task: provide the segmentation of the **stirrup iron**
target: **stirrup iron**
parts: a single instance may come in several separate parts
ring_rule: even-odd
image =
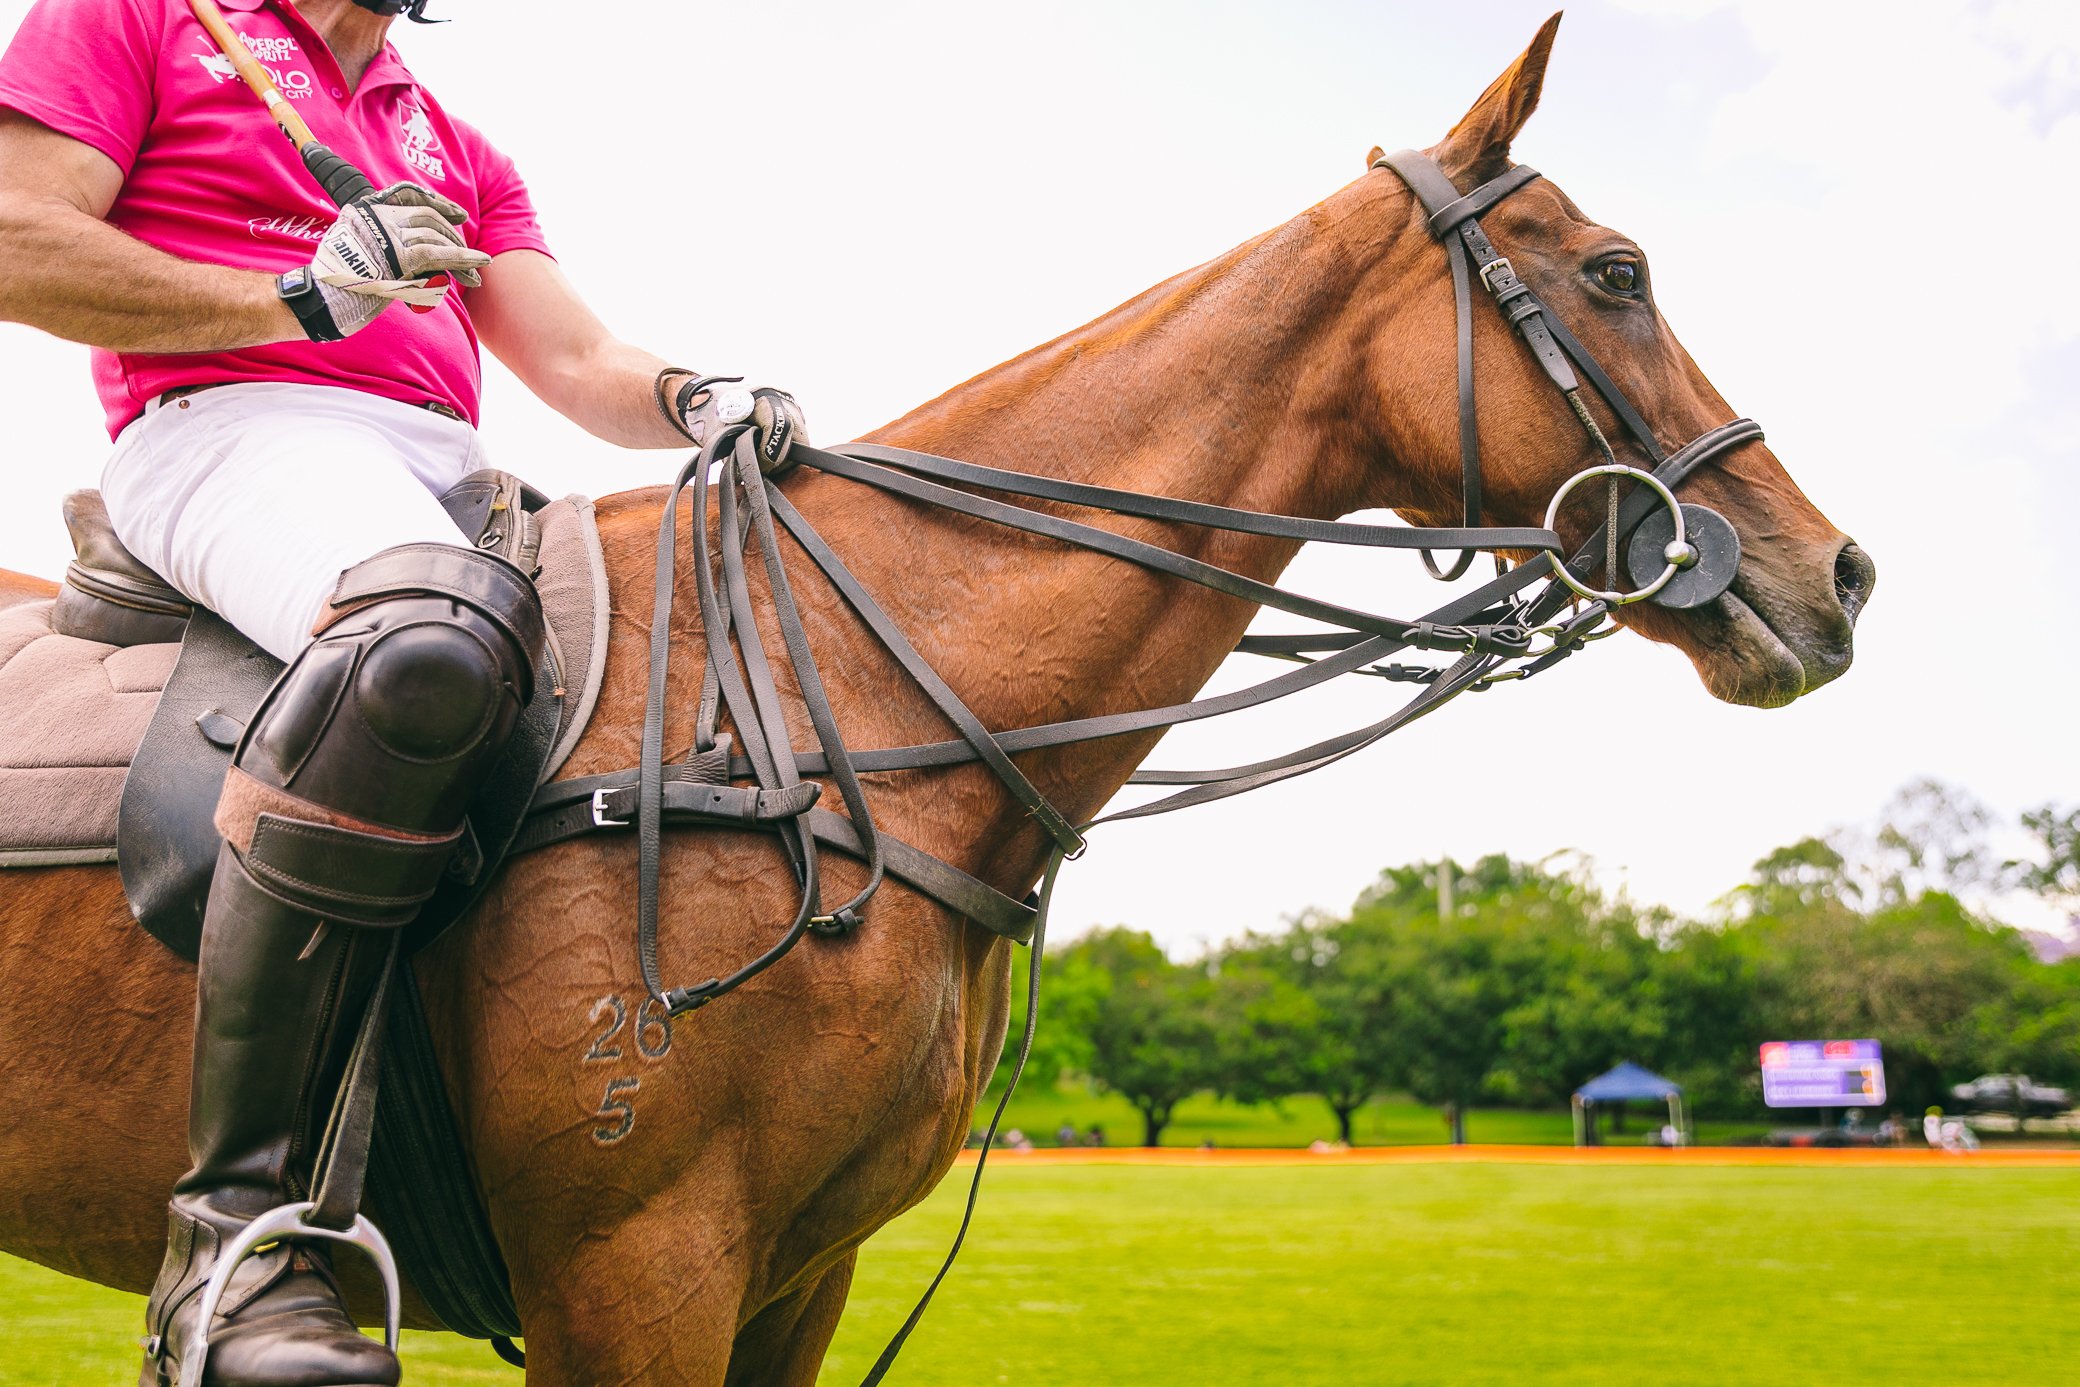
[[[243,1261],[264,1245],[280,1241],[325,1240],[359,1248],[373,1260],[383,1281],[386,1299],[385,1344],[394,1355],[399,1349],[401,1334],[401,1293],[399,1275],[391,1248],[379,1229],[364,1215],[357,1215],[354,1224],[344,1232],[308,1222],[317,1205],[307,1201],[281,1206],[257,1218],[226,1245],[201,1293],[195,1338],[184,1355],[178,1387],[202,1387],[211,1329],[233,1273]]]

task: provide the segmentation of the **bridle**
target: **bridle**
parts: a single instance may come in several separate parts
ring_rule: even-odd
[[[661,513],[641,765],[629,770],[551,783],[538,793],[512,855],[597,832],[634,829],[638,842],[638,955],[646,989],[674,1017],[710,1004],[781,960],[807,934],[853,931],[888,875],[998,936],[1035,945],[1018,1057],[985,1139],[967,1201],[971,1216],[988,1149],[1032,1047],[1048,906],[1062,863],[1081,855],[1090,826],[1204,804],[1311,772],[1346,758],[1458,696],[1543,672],[1612,630],[1613,609],[1647,599],[1672,608],[1698,607],[1725,592],[1741,560],[1737,535],[1721,515],[1673,494],[1690,475],[1764,435],[1752,420],[1733,419],[1665,455],[1639,411],[1490,243],[1477,217],[1540,175],[1520,165],[1463,196],[1429,157],[1406,151],[1376,160],[1414,191],[1449,259],[1455,290],[1463,527],[1374,526],[1263,513],[1084,484],[871,444],[824,451],[797,442],[793,461],[919,503],[1089,550],[1339,629],[1323,634],[1244,636],[1236,651],[1296,662],[1303,667],[1243,689],[1178,705],[1004,731],[986,728],[761,466],[747,426],[719,430],[679,472]],[[1128,784],[1173,788],[1163,797],[1082,825],[1053,805],[1011,758],[1025,752],[1153,731],[1270,703],[1350,673],[1416,686],[1413,697],[1379,721],[1265,761],[1211,770],[1139,770]],[[1308,598],[1174,551],[985,493],[1287,540],[1417,550],[1437,578],[1463,577],[1477,551],[1535,554],[1413,622]],[[799,888],[797,911],[777,942],[731,975],[667,989],[657,962],[663,832],[667,824],[716,826],[778,835]],[[1540,528],[1482,525],[1471,284],[1478,277],[1604,458],[1560,487]],[[877,829],[861,776],[970,765],[984,765],[1053,843],[1037,894],[1022,901]],[[943,742],[868,751],[846,747],[812,651],[778,538],[783,529],[959,736]],[[691,550],[708,658],[688,757],[664,763],[667,678],[676,583],[680,499],[692,491]],[[795,751],[784,698],[759,625],[747,553],[764,569],[769,607],[818,749]],[[1562,502],[1581,482],[1606,477],[1606,520],[1569,559],[1554,527]],[[824,904],[818,854],[827,847],[866,863],[866,883],[839,907]],[[1581,395],[1582,376],[1603,398],[1652,469],[1622,465]],[[966,1217],[944,1266],[866,1379],[879,1383],[960,1249]],[[1445,653],[1450,664],[1401,664],[1391,657],[1410,650]],[[820,779],[833,783],[847,813],[820,809]],[[1448,569],[1430,557],[1435,550],[1462,551]],[[1637,586],[1619,590],[1621,559]],[[720,729],[726,713],[742,751]],[[1588,586],[1600,566],[1610,588]],[[712,499],[719,543],[708,537]]]
[[[1672,491],[1696,470],[1764,436],[1753,420],[1737,419],[1701,434],[1671,456],[1663,456],[1653,431],[1588,350],[1541,301],[1489,239],[1477,218],[1541,175],[1528,165],[1517,165],[1463,196],[1435,160],[1411,149],[1377,157],[1370,167],[1393,172],[1422,203],[1429,232],[1446,250],[1455,291],[1458,411],[1464,526],[1481,527],[1482,481],[1478,436],[1471,283],[1478,279],[1558,391],[1605,463],[1569,479],[1549,504],[1545,528],[1552,528],[1562,501],[1581,482],[1599,474],[1607,478],[1608,513],[1600,537],[1607,590],[1585,586],[1584,557],[1592,557],[1593,543],[1553,574],[1576,595],[1617,606],[1648,599],[1672,608],[1694,608],[1717,598],[1732,582],[1741,559],[1737,532],[1718,513],[1700,505],[1677,503]],[[1624,466],[1581,396],[1580,370],[1654,466],[1651,472]],[[1453,580],[1465,574],[1477,551],[1466,548],[1449,569],[1440,569],[1428,550],[1421,556],[1434,578]],[[1621,546],[1636,587],[1627,593],[1618,588]],[[1642,483],[1629,510],[1620,498],[1623,477]],[[1657,499],[1664,508],[1663,524],[1646,526]]]

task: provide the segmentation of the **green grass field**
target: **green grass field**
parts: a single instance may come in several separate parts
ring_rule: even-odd
[[[2064,1379],[2079,1348],[2080,1171],[1967,1168],[1850,1169],[1418,1164],[1336,1168],[1011,1167],[992,1172],[972,1243],[891,1380],[900,1387],[985,1383],[1108,1384],[1572,1384],[1986,1383],[2009,1387]],[[131,1382],[138,1302],[0,1259],[0,1311],[10,1332],[0,1352],[0,1387]],[[959,1172],[929,1201],[872,1242],[823,1382],[855,1382],[930,1276],[959,1213]],[[407,1356],[412,1387],[520,1382],[479,1343],[415,1335]]]

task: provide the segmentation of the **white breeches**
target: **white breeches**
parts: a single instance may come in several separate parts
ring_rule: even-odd
[[[304,647],[343,570],[396,545],[423,542],[468,544],[436,498],[486,462],[475,428],[425,409],[337,387],[265,383],[220,386],[163,404],[155,400],[119,437],[100,484],[113,527],[129,551],[185,595],[216,613],[279,659],[290,661]]]

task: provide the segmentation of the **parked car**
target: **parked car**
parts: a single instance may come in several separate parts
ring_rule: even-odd
[[[1952,1088],[1952,1096],[1969,1110],[2018,1114],[2023,1117],[2059,1115],[2075,1107],[2071,1094],[2065,1089],[2035,1083],[2026,1075],[1997,1074],[1983,1076]]]

